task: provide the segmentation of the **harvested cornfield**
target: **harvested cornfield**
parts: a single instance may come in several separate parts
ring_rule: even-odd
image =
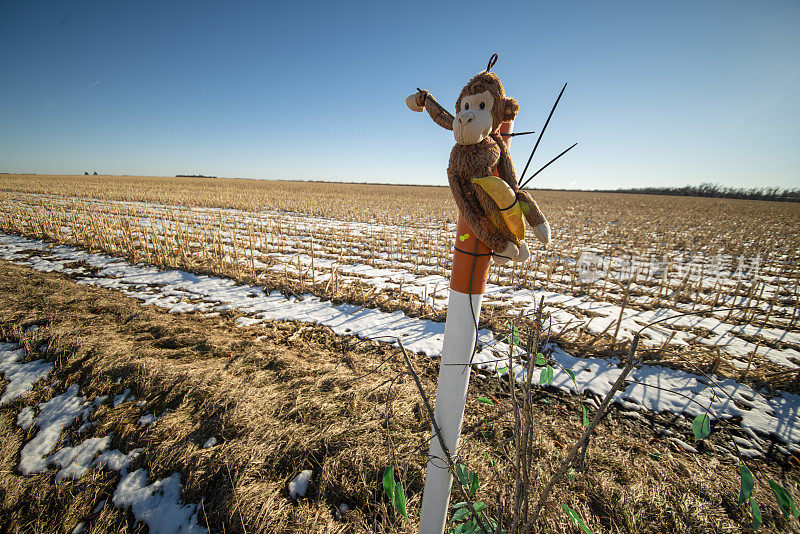
[[[441,351],[456,214],[447,188],[188,178],[0,175],[0,257],[6,274],[3,338],[9,355],[3,373],[34,362],[41,347],[43,371],[13,402],[1,407],[5,428],[6,502],[0,514],[12,517],[15,531],[61,531],[82,523],[93,532],[142,530],[142,517],[116,481],[120,478],[146,494],[147,479],[127,479],[138,467],[161,481],[181,472],[181,497],[191,524],[224,532],[411,531],[419,506],[429,425],[410,381],[396,379],[404,364],[395,354],[386,368],[379,363],[396,352],[396,338],[412,353],[429,392],[435,387],[436,359]],[[573,524],[558,504],[569,504],[595,532],[735,532],[750,525],[750,510],[737,505],[741,460],[755,472],[764,528],[780,531],[797,527],[797,521],[784,519],[769,490],[768,478],[798,496],[800,381],[800,206],[790,203],[535,190],[534,196],[551,221],[555,239],[549,248],[535,247],[528,262],[492,267],[479,327],[481,346],[470,391],[462,460],[478,473],[487,504],[498,514],[510,468],[509,366],[496,357],[514,352],[516,332],[524,331],[541,301],[547,321],[546,365],[537,368],[541,461],[531,475],[541,487],[580,433],[583,406],[596,411],[635,335],[640,332],[643,357],[591,445],[589,470],[574,473],[558,486],[537,532],[570,532]],[[22,450],[34,438],[43,404],[82,398],[74,423],[66,423],[30,473],[19,473]],[[411,522],[406,522],[388,502],[379,485],[384,467],[395,464],[405,483]],[[86,453],[86,475],[65,482],[56,467],[77,469],[63,449]],[[690,418],[713,413],[713,436],[694,444]],[[307,498],[294,500],[287,484],[305,470],[313,471]],[[114,450],[131,461],[118,474],[91,463]],[[28,504],[37,486],[57,497],[35,509]],[[115,505],[93,510],[99,498],[89,496],[92,483]],[[30,270],[55,272],[23,281]],[[102,335],[83,325],[103,325]],[[105,342],[119,337],[122,349]]]

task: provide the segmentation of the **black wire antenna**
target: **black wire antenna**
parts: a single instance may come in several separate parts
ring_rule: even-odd
[[[530,164],[535,153],[558,104],[566,88],[567,83],[565,83],[560,92],[549,114],[545,123],[533,148],[519,179],[520,184],[518,189],[523,189],[530,181],[533,178],[540,173],[547,167],[577,145],[576,143],[569,147],[538,170],[527,180],[523,181]]]
[[[576,142],[568,148],[552,159],[546,164],[538,170],[517,188],[522,189],[535,177],[550,165],[577,145],[578,143]]]
[[[504,137],[512,137],[522,135],[527,135],[532,134],[537,132],[534,131],[526,131],[522,132],[518,132],[506,133],[501,132],[500,135]]]

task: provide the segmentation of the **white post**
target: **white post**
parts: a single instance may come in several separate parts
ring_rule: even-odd
[[[457,226],[444,339],[438,381],[434,417],[440,428],[445,445],[455,460],[457,453],[471,369],[469,363],[472,357],[476,339],[482,298],[486,285],[490,263],[491,250],[478,239],[460,214]],[[445,529],[452,479],[438,436],[432,435],[430,445],[419,530],[419,534],[442,534]],[[501,124],[500,133],[510,133],[513,128],[513,121]]]
[[[463,418],[465,404],[471,369],[469,364],[476,338],[476,322],[480,315],[482,294],[469,295],[451,289],[449,298],[444,340],[439,373],[434,417],[441,430],[445,445],[452,456],[456,456]],[[439,534],[444,533],[452,481],[452,475],[447,466],[447,462],[438,438],[432,435],[423,498],[419,532],[423,534]]]

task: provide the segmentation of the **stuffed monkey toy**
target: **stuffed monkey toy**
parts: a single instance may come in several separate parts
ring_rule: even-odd
[[[539,240],[546,245],[550,240],[550,226],[536,203],[527,192],[518,190],[518,182],[508,148],[499,130],[502,123],[513,120],[519,111],[518,101],[506,97],[500,78],[489,70],[497,58],[493,56],[487,69],[474,76],[461,91],[456,103],[456,117],[444,109],[426,90],[419,90],[405,100],[411,110],[419,112],[426,110],[434,122],[444,128],[453,131],[456,143],[451,152],[447,171],[450,188],[460,212],[476,237],[492,250],[494,262],[503,264],[510,260],[525,261],[530,255],[527,244],[523,241],[524,229],[523,215]],[[521,212],[518,225],[510,223],[514,218],[507,216],[514,211]],[[497,205],[501,198],[511,200],[510,205]],[[501,181],[491,176],[496,168]],[[505,194],[497,193],[501,188]]]

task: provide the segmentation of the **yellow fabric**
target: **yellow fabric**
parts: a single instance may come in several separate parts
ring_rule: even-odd
[[[494,176],[487,176],[482,178],[477,178],[470,180],[475,184],[481,187],[494,201],[498,206],[499,209],[506,208],[500,212],[506,223],[510,231],[519,239],[523,239],[525,232],[525,223],[521,206],[519,202],[516,202],[516,195],[512,188],[501,178]]]

